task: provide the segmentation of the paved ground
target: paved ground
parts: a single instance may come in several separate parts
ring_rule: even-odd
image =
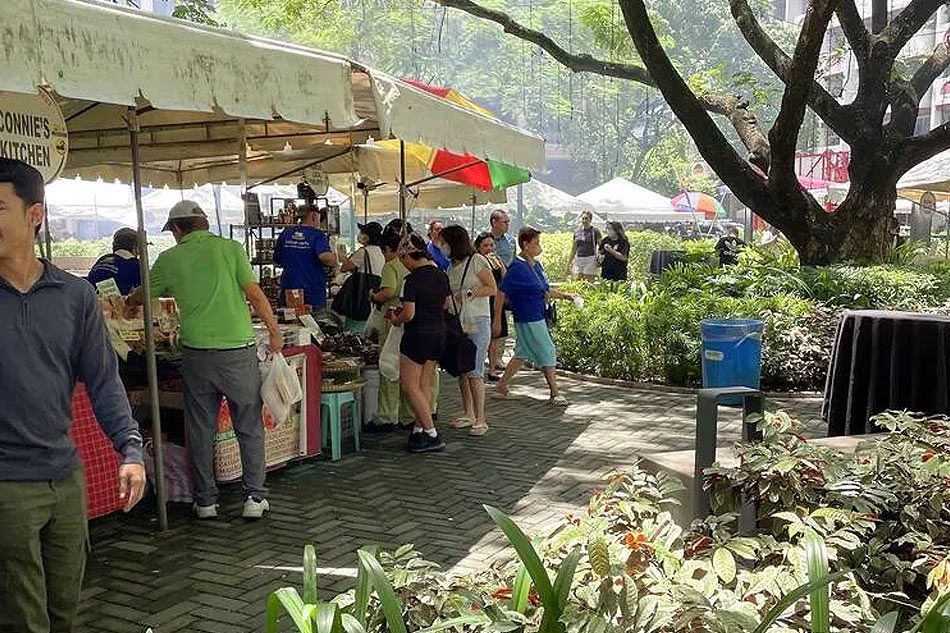
[[[96,520],[91,527],[92,552],[83,595],[79,633],[140,633],[150,626],[155,633],[189,632],[234,633],[263,630],[265,597],[278,586],[299,584],[300,555],[305,542],[316,544],[323,590],[331,595],[351,586],[356,548],[374,542],[388,548],[411,542],[427,557],[454,571],[465,571],[503,553],[503,540],[481,507],[486,502],[513,513],[520,524],[529,532],[585,505],[588,492],[608,470],[633,464],[638,453],[692,448],[695,395],[669,391],[608,386],[563,379],[571,405],[566,411],[549,407],[540,374],[526,373],[512,389],[518,398],[488,404],[492,432],[480,439],[447,428],[448,451],[441,454],[414,457],[404,452],[403,434],[368,437],[364,452],[333,463],[317,458],[270,475],[272,514],[260,523],[245,523],[240,517],[239,491],[233,485],[223,488],[222,518],[209,524],[191,521],[186,508],[177,504],[170,509],[170,531],[157,534],[153,506],[145,503],[131,515]],[[823,435],[818,417],[818,399],[770,400],[769,408],[796,411],[811,436]],[[737,440],[739,433],[738,412],[730,412],[720,431],[723,445]],[[444,385],[444,420],[457,410],[457,390]]]

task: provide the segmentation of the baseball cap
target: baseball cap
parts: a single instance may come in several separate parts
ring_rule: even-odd
[[[166,231],[170,230],[170,223],[175,220],[190,218],[207,218],[206,214],[197,203],[191,200],[182,200],[174,205],[169,212],[168,218],[162,230]]]
[[[382,225],[374,221],[363,224],[357,224],[359,231],[369,236],[371,240],[371,244],[378,244],[381,240],[383,233],[383,229]]]

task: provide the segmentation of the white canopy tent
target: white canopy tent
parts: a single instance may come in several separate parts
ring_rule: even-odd
[[[683,220],[683,215],[674,210],[670,199],[621,177],[617,177],[577,196],[578,199],[592,206],[591,210],[597,212],[607,220],[625,222],[675,222]]]
[[[932,192],[938,200],[945,200],[950,198],[950,150],[946,150],[910,169],[897,183],[899,195],[917,202],[925,192]]]
[[[229,182],[244,185],[291,182],[293,175],[318,166],[327,174],[355,175],[353,147],[371,138],[398,138],[533,169],[544,168],[544,139],[462,108],[378,71],[363,67],[341,56],[198,25],[122,7],[83,0],[4,0],[0,5],[0,61],[0,90],[33,95],[40,86],[54,94],[66,119],[70,150],[63,176],[132,182],[143,262],[148,261],[142,188],[147,184],[185,189],[197,184]],[[146,337],[160,527],[166,529],[161,429],[152,332],[146,327]],[[146,302],[145,323],[152,323],[151,306]],[[142,276],[148,294],[148,274]]]
[[[544,208],[556,217],[562,217],[569,214],[577,215],[586,210],[596,211],[591,204],[557,188],[533,178],[532,180],[523,184],[523,201],[526,208]]]

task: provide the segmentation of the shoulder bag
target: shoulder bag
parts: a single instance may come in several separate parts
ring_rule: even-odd
[[[331,305],[333,311],[355,321],[367,321],[371,311],[371,294],[378,289],[381,279],[379,275],[373,274],[372,263],[368,250],[364,246],[364,260],[366,267],[366,272],[358,270],[353,271],[343,284],[339,292],[334,299]]]

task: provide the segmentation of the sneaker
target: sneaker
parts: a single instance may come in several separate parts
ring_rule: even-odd
[[[245,500],[241,517],[248,519],[259,519],[263,517],[265,512],[269,511],[269,504],[267,500],[250,496]]]
[[[372,434],[389,433],[397,429],[396,425],[391,423],[378,420],[373,420],[363,425],[363,433]]]
[[[200,520],[210,520],[218,518],[217,508],[217,504],[213,504],[204,506],[194,503],[193,506],[193,510],[196,517]]]
[[[421,436],[421,441],[417,440],[415,444],[410,440],[409,452],[418,453],[435,452],[444,450],[446,446],[440,436],[432,437],[425,433],[415,434]]]
[[[424,442],[423,438],[428,436],[424,433],[417,433],[410,431],[408,443],[408,448],[407,446],[409,452],[420,452],[419,450],[422,446]]]

